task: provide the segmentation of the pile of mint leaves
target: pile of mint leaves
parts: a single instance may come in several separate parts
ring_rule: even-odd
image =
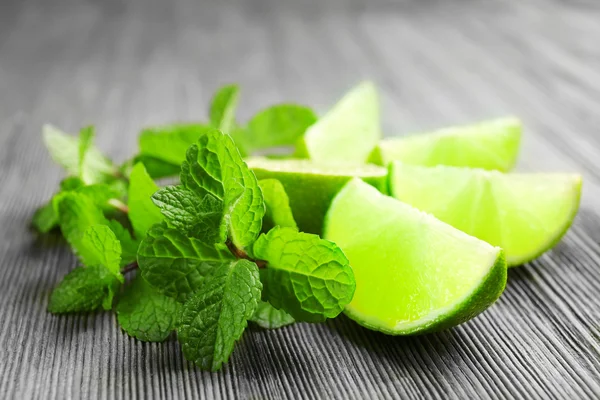
[[[175,332],[185,357],[202,369],[216,371],[226,362],[250,321],[264,328],[278,328],[298,321],[320,322],[337,316],[352,299],[356,282],[347,258],[336,245],[317,236],[298,231],[283,186],[274,179],[259,181],[243,160],[244,156],[261,149],[293,144],[317,118],[308,107],[290,104],[279,104],[260,111],[242,127],[235,118],[239,94],[238,86],[230,85],[218,90],[211,101],[208,123],[177,124],[142,130],[139,139],[139,154],[119,167],[94,147],[94,127],[84,127],[76,138],[50,126],[44,126],[44,140],[52,157],[68,174],[51,200],[35,212],[32,225],[42,234],[59,229],[77,257],[79,265],[65,276],[51,294],[48,310],[55,314],[94,312],[98,310],[115,310],[119,325],[129,335],[143,341],[161,342]],[[163,185],[164,178],[178,176],[179,185]]]

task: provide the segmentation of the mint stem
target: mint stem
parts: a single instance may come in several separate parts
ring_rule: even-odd
[[[128,206],[119,200],[113,198],[108,201],[108,205],[109,204],[122,212],[126,214],[129,213],[129,209]]]
[[[231,253],[236,257],[240,259],[245,259],[254,262],[258,267],[259,268],[264,268],[267,266],[267,262],[263,260],[256,260],[250,257],[247,253],[242,250],[237,248],[230,240],[226,240],[226,244]]]
[[[122,273],[125,274],[129,272],[131,272],[137,269],[138,268],[138,264],[137,261],[136,261],[127,265],[123,268]]]

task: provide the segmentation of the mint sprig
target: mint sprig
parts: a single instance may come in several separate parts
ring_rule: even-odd
[[[103,308],[110,311],[116,299],[117,320],[126,333],[142,341],[163,341],[175,330],[185,357],[203,369],[216,371],[226,362],[250,320],[263,328],[275,329],[298,321],[317,322],[337,316],[353,297],[354,276],[346,258],[337,246],[316,236],[298,232],[285,190],[279,181],[271,179],[259,181],[243,160],[242,154],[267,147],[293,144],[317,118],[306,106],[278,105],[262,110],[244,126],[239,125],[235,116],[240,90],[232,84],[219,90],[211,103],[209,123],[177,124],[143,130],[139,141],[141,153],[118,168],[93,145],[94,131],[92,127],[82,129],[77,139],[48,126],[43,136],[53,157],[69,174],[54,197],[34,215],[34,225],[43,233],[57,225],[82,264],[63,278],[52,294],[48,308],[51,313],[89,312]],[[178,170],[180,184],[163,186],[154,179],[173,175]]]

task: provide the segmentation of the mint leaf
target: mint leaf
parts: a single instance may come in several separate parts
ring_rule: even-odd
[[[107,225],[93,225],[87,228],[77,246],[77,251],[83,263],[88,266],[93,266],[102,265],[122,282],[124,281],[120,271],[121,259],[121,245],[112,230]]]
[[[46,233],[53,229],[58,223],[58,217],[54,209],[52,200],[43,206],[37,209],[32,218],[32,224],[38,231],[42,233]]]
[[[69,174],[79,177],[87,184],[97,183],[101,183],[111,178],[116,174],[117,168],[96,148],[91,143],[93,136],[93,128],[82,128],[83,144],[80,138],[73,137],[65,133],[50,125],[45,125],[43,129],[43,138],[52,158],[58,163],[64,167]]]
[[[179,175],[181,170],[180,163],[175,164],[164,161],[158,158],[146,155],[139,155],[133,159],[134,164],[135,163],[141,162],[145,167],[149,175],[154,179],[169,177]],[[181,158],[182,161],[185,157],[185,151]]]
[[[178,167],[185,158],[187,149],[191,145],[197,141],[200,136],[212,128],[206,125],[195,123],[181,123],[170,125],[146,128],[142,132],[139,138],[140,154],[145,157],[150,157],[161,162],[172,164]]]
[[[118,279],[103,266],[93,266],[89,267],[80,267],[76,268],[64,277],[62,282],[53,290],[48,307],[48,311],[55,314],[78,312],[84,312],[96,310],[102,306],[106,309],[110,309],[113,296],[119,285]]]
[[[88,126],[81,129],[79,135],[78,158],[78,165],[79,171],[83,171],[88,151],[93,145],[94,136],[95,136],[94,128],[92,126]]]
[[[275,179],[266,179],[258,181],[258,183],[262,190],[264,200],[266,207],[266,212],[263,221],[263,231],[267,232],[274,226],[288,227],[297,229],[297,226],[293,216],[291,208],[289,203],[289,199],[281,182]]]
[[[208,194],[212,195],[223,202],[223,217],[221,223],[221,231],[229,237],[237,248],[241,249],[253,243],[261,229],[262,220],[265,210],[261,191],[254,173],[250,171],[246,164],[242,159],[231,138],[217,130],[213,130],[201,136],[197,144],[192,145],[187,152],[186,159],[182,164],[181,181],[186,188],[202,198]]]
[[[295,323],[294,318],[284,311],[276,309],[269,303],[264,301],[260,301],[254,314],[250,320],[265,329],[274,329]]]
[[[243,144],[245,148],[251,151],[270,147],[295,145],[298,140],[302,137],[307,129],[317,121],[317,116],[310,108],[303,106],[291,104],[280,104],[264,109],[258,113],[249,121],[246,136],[243,140]]]
[[[102,212],[94,203],[90,198],[80,193],[72,192],[62,193],[55,197],[55,208],[58,214],[62,233],[71,246],[77,250],[84,233],[91,225],[108,225],[108,221],[104,216]]]
[[[107,220],[100,209],[95,204],[93,200],[81,193],[75,192],[66,192],[55,196],[55,202],[54,207],[58,214],[62,233],[66,239],[80,257],[82,249],[81,241],[86,230],[93,225],[104,225],[110,228],[119,242],[122,250],[121,259],[122,265],[135,261],[137,252],[138,242],[134,240],[126,229],[115,220]]]
[[[120,298],[116,310],[119,324],[124,331],[129,335],[143,341],[150,342],[161,342],[165,340],[175,328],[180,307],[180,304],[174,299],[161,294],[157,291],[140,276],[137,276],[131,285],[127,286],[123,294]]]
[[[334,243],[321,239],[317,235],[302,233],[290,228],[275,227],[266,234],[262,234],[253,245],[253,254],[256,259],[268,261],[268,268],[261,270],[261,278],[264,285],[263,297],[275,307],[287,311],[295,320],[310,322],[319,322],[337,316],[352,299],[355,289],[354,274],[345,255]]]
[[[219,239],[219,235],[223,206],[222,202],[210,194],[206,194],[202,199],[194,193],[181,186],[168,186],[159,190],[152,196],[152,200],[166,218],[166,221],[169,226],[201,240],[206,243],[216,243]]]
[[[209,111],[210,121],[214,127],[226,133],[231,133],[231,132],[235,125],[235,115],[239,98],[239,87],[236,85],[226,85],[217,90],[211,102]]]
[[[79,175],[79,139],[71,136],[50,125],[45,125],[43,128],[43,140],[53,160],[65,168],[69,174],[77,176]]]
[[[235,343],[241,336],[247,325],[247,321],[254,313],[261,295],[262,286],[260,281],[257,265],[247,260],[237,260],[219,265],[194,296],[184,304],[181,318],[177,333],[185,358],[193,362],[202,369],[216,371],[227,361],[233,349]]]
[[[143,164],[139,163],[133,167],[130,176],[128,203],[129,211],[128,215],[135,233],[138,238],[143,238],[151,226],[162,221],[163,217],[159,209],[154,206],[151,197],[158,189],[158,187],[147,173]]]
[[[138,262],[143,278],[160,292],[168,296],[173,297],[182,302],[188,298],[201,286],[204,279],[215,267],[228,260],[233,260],[233,255],[225,248],[219,248],[187,235],[174,229],[167,228],[164,223],[153,226],[140,244],[138,252]]]
[[[122,250],[121,259],[121,267],[136,261],[138,248],[142,239],[133,238],[128,230],[116,220],[110,220],[108,225],[114,233],[121,245]]]
[[[116,200],[121,197],[121,193],[115,187],[108,184],[93,184],[91,185],[83,186],[78,188],[73,191],[84,195],[93,201],[95,205],[104,211],[114,210],[114,206],[109,202],[114,199]]]
[[[85,184],[79,177],[73,176],[69,176],[61,181],[60,184],[60,191],[73,191],[80,188],[85,186]]]
[[[68,192],[73,191],[84,195],[94,202],[95,205],[104,211],[109,211],[114,210],[114,206],[108,201],[120,198],[120,193],[107,184],[95,184],[84,186],[83,182],[78,177],[69,177],[61,182],[61,192]],[[37,209],[32,219],[32,223],[35,228],[42,233],[46,233],[58,225],[59,221],[54,199],[53,197],[47,204]]]

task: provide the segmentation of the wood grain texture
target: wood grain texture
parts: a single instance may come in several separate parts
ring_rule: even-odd
[[[600,5],[592,1],[384,1],[335,0],[177,1],[7,0],[0,9],[0,313],[0,399],[257,398],[407,398],[574,399],[600,397],[600,45]],[[38,237],[27,228],[31,214],[55,191],[62,174],[43,149],[40,135],[42,123],[50,122],[71,132],[88,123],[97,124],[99,146],[120,162],[135,151],[139,127],[175,120],[204,120],[209,96],[219,84],[236,81],[243,85],[242,118],[276,101],[293,100],[324,110],[345,90],[362,78],[372,78],[382,89],[385,132],[393,135],[508,114],[522,116],[526,129],[519,170],[582,171],[585,182],[581,211],[571,231],[554,250],[522,268],[510,270],[507,291],[492,308],[474,320],[450,331],[413,338],[390,337],[363,329],[344,317],[318,325],[298,324],[271,332],[252,327],[238,344],[229,364],[219,373],[203,373],[184,361],[176,341],[146,345],[123,334],[111,313],[63,317],[51,316],[45,311],[50,290],[76,262],[65,245],[53,237]]]

